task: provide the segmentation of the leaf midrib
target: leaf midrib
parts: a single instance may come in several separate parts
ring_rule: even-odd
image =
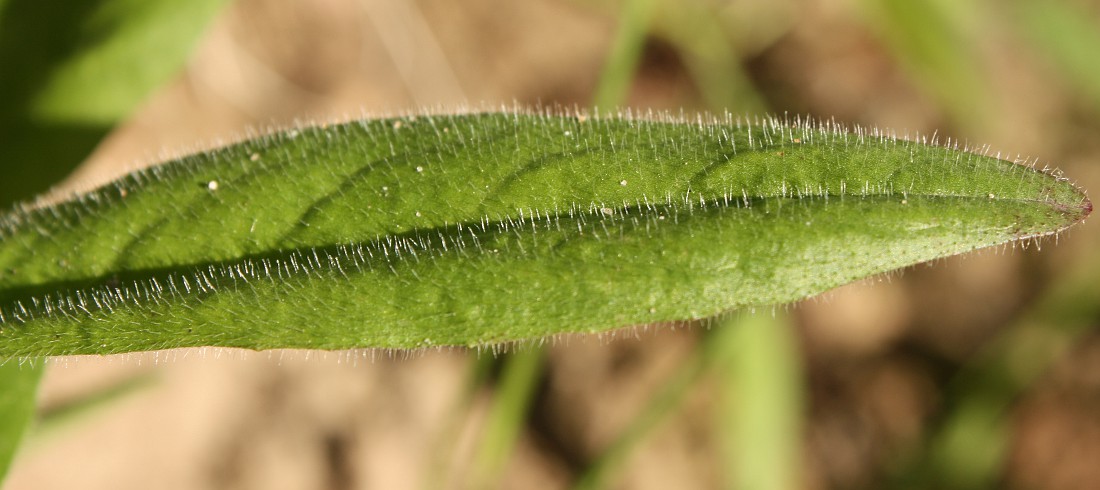
[[[553,215],[544,214],[541,219],[526,218],[513,220],[515,224],[508,224],[504,221],[485,221],[421,228],[384,236],[379,239],[293,248],[281,248],[262,253],[246,254],[230,258],[151,268],[119,269],[112,273],[90,277],[12,286],[0,290],[0,306],[53,293],[83,291],[122,286],[137,286],[146,280],[178,275],[190,277],[205,271],[227,271],[239,267],[258,267],[265,261],[273,263],[303,259],[308,262],[316,261],[315,268],[331,267],[323,263],[330,257],[347,256],[347,250],[356,248],[380,251],[397,243],[414,243],[420,246],[412,255],[421,254],[433,257],[454,253],[455,246],[442,247],[440,240],[454,244],[455,239],[470,240],[466,236],[473,230],[481,229],[474,241],[488,241],[497,234],[530,231],[532,221],[537,221],[536,234],[543,221],[584,220],[583,214],[604,224],[626,224],[632,220],[645,219],[662,215],[672,222],[678,215],[692,212],[697,208],[729,208],[745,210],[775,202],[781,208],[784,202],[796,204],[816,201],[827,206],[828,197],[786,198],[766,196],[752,198],[747,206],[742,203],[726,204],[721,199],[709,200],[704,207],[696,201],[688,201],[683,204],[645,206],[634,206],[610,208],[586,207],[581,211],[582,217],[571,218],[563,214]],[[981,201],[989,198],[961,195],[937,195],[909,194],[910,199]],[[1067,220],[1058,230],[1017,235],[1013,240],[1025,240],[1051,235],[1073,225],[1076,221]],[[895,198],[896,193],[864,196],[831,196],[842,200],[853,197],[860,200],[878,200]],[[1065,215],[1048,201],[1033,199],[1004,199],[1010,202],[1045,205]],[[274,274],[256,278],[260,280],[276,279]],[[611,209],[613,214],[609,217],[603,209]]]

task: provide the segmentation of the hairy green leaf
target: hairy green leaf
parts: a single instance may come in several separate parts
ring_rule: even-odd
[[[1091,203],[1065,179],[1029,167],[952,148],[920,144],[861,129],[849,132],[833,124],[766,119],[750,123],[729,119],[688,122],[666,118],[594,118],[537,114],[475,114],[371,120],[290,130],[148,168],[57,206],[15,211],[0,222],[0,356],[92,354],[210,345],[250,348],[411,348],[436,345],[481,345],[572,332],[598,332],[629,325],[707,317],[740,306],[791,302],[865,276],[974,249],[1052,234],[1086,217]]]

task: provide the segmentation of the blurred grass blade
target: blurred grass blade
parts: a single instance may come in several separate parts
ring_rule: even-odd
[[[482,431],[481,438],[473,463],[472,489],[494,488],[510,456],[524,424],[542,368],[546,350],[540,348],[536,349],[523,349],[509,354],[505,359],[501,372],[502,376],[489,414],[486,419],[487,427]]]
[[[742,61],[738,44],[728,36],[722,23],[719,4],[708,2],[687,1],[664,4],[654,22],[654,30],[670,39],[682,57],[685,65],[706,106],[714,110],[725,110],[737,113],[764,113],[767,105],[754,86],[752,81],[741,65]]]
[[[851,134],[835,127],[768,118],[752,124],[731,120],[690,122],[496,113],[361,121],[287,131],[141,171],[74,200],[0,217],[0,356],[95,354],[207,345],[252,348],[412,348],[435,345],[483,345],[572,332],[597,332],[634,324],[705,318],[736,307],[790,302],[869,275],[973,249],[1053,234],[1085,218],[1092,205],[1068,180],[986,156],[898,140],[863,129]]]
[[[30,198],[52,185],[85,158],[117,121],[126,117],[138,104],[179,70],[195,42],[225,0],[93,0],[77,2],[43,2],[35,0],[8,0],[0,4],[0,68],[6,75],[0,77],[0,133],[5,134],[0,149],[5,174],[0,179],[0,205]]]
[[[991,104],[988,93],[989,84],[980,68],[980,58],[974,50],[969,34],[982,24],[984,18],[967,2],[956,2],[949,0],[933,0],[918,2],[902,0],[862,0],[868,15],[867,25],[883,38],[901,65],[926,93],[938,103],[939,109],[950,115],[955,122],[972,127],[984,127],[981,117],[992,112],[986,109]]]
[[[662,385],[659,391],[648,401],[641,411],[622,431],[616,438],[584,471],[573,486],[574,490],[594,490],[606,488],[615,488],[615,478],[634,451],[638,449],[650,434],[676,410],[709,366],[715,352],[714,343],[709,341],[714,332],[729,328],[724,321],[715,326],[713,331],[702,346],[693,350],[690,357],[681,362],[676,372],[666,381]]]
[[[615,488],[614,477],[631,455],[654,429],[676,410],[703,374],[715,368],[720,386],[718,425],[724,429],[716,438],[722,443],[728,468],[732,469],[728,488],[770,490],[797,488],[801,438],[800,429],[802,414],[800,360],[792,327],[785,318],[764,314],[737,313],[717,320],[699,348],[693,352],[608,448],[581,475],[573,489],[584,490]]]
[[[722,438],[728,463],[730,488],[745,490],[786,490],[800,487],[799,473],[801,448],[802,390],[800,359],[793,327],[789,322],[766,314],[747,314],[730,322],[722,331],[716,332],[715,341],[721,343],[721,361],[715,363],[725,369],[721,378],[726,384],[722,391],[723,409],[719,414],[719,424],[724,427]]]
[[[86,418],[142,390],[152,387],[158,379],[151,373],[139,373],[55,406],[47,407],[39,414],[37,423],[31,439],[37,440],[62,431],[67,426],[74,425]]]
[[[0,365],[0,426],[0,484],[2,484],[21,441],[34,415],[37,385],[43,370],[43,361],[21,364],[17,362],[7,362]]]
[[[1096,288],[1096,278],[1100,276],[1100,258],[1094,255],[1054,282],[1037,303],[1002,335],[976,355],[974,361],[964,367],[950,386],[945,399],[951,401],[939,426],[929,439],[921,457],[899,475],[898,479],[915,488],[931,485],[946,489],[994,488],[1004,468],[1011,440],[1012,405],[1030,388],[1084,336],[1094,330],[1100,314],[1100,288]]]
[[[618,18],[619,24],[594,97],[594,105],[600,108],[611,109],[622,105],[630,87],[644,48],[644,43],[658,0],[623,0],[621,13]]]
[[[435,440],[427,470],[420,486],[423,490],[444,488],[446,482],[451,480],[451,474],[462,426],[470,416],[477,392],[488,383],[492,369],[498,360],[492,356],[469,353],[465,358],[467,370],[462,390],[446,412],[445,421]]]

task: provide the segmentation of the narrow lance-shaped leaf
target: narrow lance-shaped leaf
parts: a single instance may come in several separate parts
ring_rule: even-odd
[[[0,356],[92,354],[210,345],[250,348],[411,348],[434,345],[480,345],[573,332],[598,332],[630,325],[706,317],[737,307],[790,302],[865,276],[974,249],[1053,234],[1084,218],[1092,210],[1089,201],[1067,179],[988,156],[900,140],[875,131],[847,131],[832,124],[765,119],[750,123],[731,119],[688,121],[498,113],[371,120],[290,130],[148,168],[65,203],[10,213],[0,224]]]

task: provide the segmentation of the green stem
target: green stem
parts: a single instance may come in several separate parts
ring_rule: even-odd
[[[717,344],[718,360],[722,383],[719,424],[723,429],[721,438],[725,455],[732,473],[728,475],[728,488],[747,490],[788,490],[799,486],[801,423],[803,410],[801,368],[796,336],[789,321],[767,314],[745,314],[739,321],[719,332],[712,341]]]
[[[611,109],[622,104],[627,95],[644,47],[645,38],[658,0],[625,0],[619,19],[619,25],[607,60],[604,66],[594,99],[594,105],[599,108]]]
[[[720,415],[725,430],[721,435],[731,467],[735,468],[733,488],[770,490],[792,488],[797,479],[802,403],[799,358],[792,329],[786,321],[769,316],[739,313],[717,321],[714,330],[680,367],[621,434],[581,476],[574,487],[578,490],[594,490],[608,487],[629,457],[654,430],[676,411],[704,373],[715,368],[723,382]]]
[[[44,359],[36,359],[31,362],[22,363],[11,361],[0,364],[0,416],[0,484],[7,473],[19,447],[20,442],[32,421],[34,415],[37,387],[41,376],[44,371]]]
[[[443,488],[451,472],[450,462],[459,438],[462,422],[468,419],[477,392],[486,382],[495,360],[492,356],[479,356],[471,354],[465,357],[467,364],[466,382],[462,391],[447,414],[447,419],[435,445],[429,467],[427,476],[424,480],[422,488],[426,490]]]
[[[482,433],[482,437],[474,462],[473,489],[493,488],[511,454],[526,418],[543,364],[545,350],[541,347],[520,350],[512,353],[506,358],[497,392],[487,420],[487,426]]]

